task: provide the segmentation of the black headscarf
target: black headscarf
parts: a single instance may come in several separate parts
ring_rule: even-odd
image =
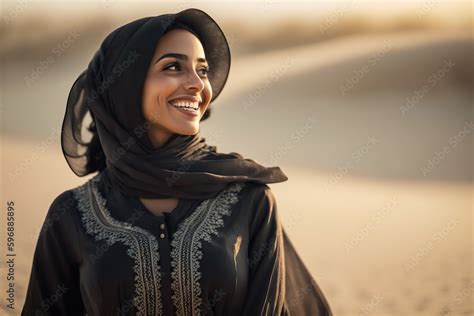
[[[61,139],[63,153],[70,167],[76,175],[83,176],[106,168],[114,185],[128,195],[146,198],[209,198],[221,191],[229,182],[242,181],[253,181],[263,183],[283,182],[288,179],[279,167],[265,167],[250,159],[244,159],[240,154],[233,152],[226,154],[217,152],[216,147],[206,144],[205,139],[198,134],[191,136],[174,134],[166,143],[158,147],[153,146],[147,132],[149,125],[142,113],[142,92],[147,71],[159,40],[170,28],[185,25],[196,34],[203,46],[210,69],[208,76],[211,83],[213,95],[211,102],[215,100],[224,87],[229,73],[231,56],[227,40],[217,23],[203,11],[196,9],[188,9],[175,14],[168,14],[138,19],[120,27],[107,36],[85,70],[73,84],[68,98]],[[202,120],[209,116],[210,106]]]

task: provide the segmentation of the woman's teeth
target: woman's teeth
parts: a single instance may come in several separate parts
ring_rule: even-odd
[[[170,105],[179,109],[181,109],[189,111],[197,111],[199,108],[199,103],[197,102],[170,102]]]

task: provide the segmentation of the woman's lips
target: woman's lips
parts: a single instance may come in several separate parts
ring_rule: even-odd
[[[172,104],[169,103],[167,104],[180,112],[190,118],[194,118],[199,116],[199,107],[198,110],[194,110],[192,109],[188,110],[179,108],[172,105]]]

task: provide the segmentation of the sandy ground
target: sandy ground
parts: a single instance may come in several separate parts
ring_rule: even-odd
[[[216,103],[212,118],[203,124],[202,134],[221,151],[235,151],[268,165],[279,165],[289,177],[289,181],[271,186],[275,193],[284,224],[297,249],[327,296],[336,315],[474,315],[473,301],[474,283],[472,253],[472,202],[472,96],[469,87],[472,83],[471,38],[463,34],[409,33],[340,39],[325,43],[236,59],[226,90]],[[8,315],[18,315],[24,300],[34,247],[47,208],[58,194],[87,180],[73,176],[62,156],[59,143],[59,131],[67,89],[87,55],[62,58],[24,93],[20,93],[28,66],[7,69],[10,80],[5,83],[4,107],[2,113],[2,201],[15,201],[16,257],[15,276],[16,310]],[[434,82],[418,99],[413,99],[427,82]],[[5,260],[2,260],[2,279],[5,280]],[[44,106],[48,113],[41,115],[38,106]],[[52,95],[52,86],[63,92]],[[30,114],[24,122],[18,120],[26,114]],[[433,73],[443,74],[434,81]],[[5,228],[0,234],[5,241]],[[0,290],[5,293],[5,281]]]

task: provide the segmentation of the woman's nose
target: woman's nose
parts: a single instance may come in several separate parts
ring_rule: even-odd
[[[204,88],[204,82],[195,71],[191,71],[186,78],[186,84],[184,85],[186,89],[193,89],[197,91],[202,91]]]

